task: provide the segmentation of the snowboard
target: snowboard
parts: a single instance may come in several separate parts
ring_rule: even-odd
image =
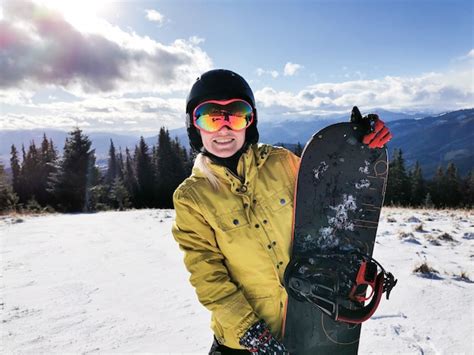
[[[339,123],[327,127],[315,134],[306,145],[303,151],[295,191],[292,248],[290,262],[300,257],[310,258],[315,255],[325,255],[340,250],[349,250],[354,249],[371,257],[373,251],[379,218],[385,192],[388,169],[387,153],[385,148],[372,149],[361,142],[363,137],[368,131],[362,125],[351,123]],[[291,273],[298,272],[287,268],[285,276],[285,286],[289,295],[285,313],[284,332],[283,341],[291,355],[338,354],[357,354],[361,329],[361,325],[335,321],[316,306],[298,297],[291,292]],[[354,306],[353,301],[345,305],[350,308]]]

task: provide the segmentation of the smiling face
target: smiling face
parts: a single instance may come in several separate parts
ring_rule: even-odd
[[[218,157],[222,158],[226,158],[230,157],[240,150],[244,144],[245,140],[245,129],[238,131],[234,131],[227,127],[228,126],[223,126],[219,131],[210,133],[203,130],[200,131],[201,136],[203,145],[206,150],[210,153]]]

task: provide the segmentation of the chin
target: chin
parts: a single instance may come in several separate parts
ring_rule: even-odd
[[[212,150],[207,150],[209,151],[216,156],[222,158],[227,158],[232,156],[237,152],[238,152],[241,147],[240,147],[236,144],[235,144],[231,147],[227,147],[219,149],[221,147],[211,146]]]
[[[218,157],[223,158],[227,158],[232,156],[238,151],[236,150],[234,151],[218,152],[214,153],[212,153]]]

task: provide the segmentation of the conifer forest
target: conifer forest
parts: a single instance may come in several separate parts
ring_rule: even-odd
[[[168,130],[164,128],[160,129],[156,145],[149,147],[142,136],[133,149],[117,147],[110,141],[107,168],[98,168],[91,140],[77,127],[68,134],[61,154],[53,141],[44,135],[40,145],[31,142],[28,148],[11,146],[10,158],[11,176],[7,176],[4,167],[0,162],[0,211],[65,212],[86,212],[149,208],[173,208],[172,196],[175,189],[191,172],[193,164],[193,155],[175,139],[171,139]],[[465,176],[459,176],[455,164],[450,163],[446,166],[439,166],[433,179],[425,179],[420,165],[417,161],[413,167],[407,169],[402,150],[396,149],[390,153],[391,158],[385,200],[385,205],[432,208],[472,208],[474,199],[474,179],[472,170]],[[303,148],[298,142],[294,150],[295,154],[300,155]]]

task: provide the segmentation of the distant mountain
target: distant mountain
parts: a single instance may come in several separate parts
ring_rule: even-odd
[[[381,119],[385,122],[389,122],[397,120],[414,119],[418,119],[426,117],[431,116],[435,113],[431,112],[397,112],[393,112],[382,109],[373,109],[375,110],[370,110],[370,113],[374,113],[378,114]]]
[[[474,109],[466,109],[438,115],[424,116],[420,113],[397,113],[379,109],[374,110],[388,125],[395,136],[388,146],[390,155],[394,148],[401,148],[409,168],[417,160],[421,163],[425,177],[431,177],[439,165],[446,166],[449,161],[453,161],[463,176],[474,166]],[[327,126],[339,122],[346,122],[350,119],[348,114],[343,116],[325,118],[317,117],[311,120],[291,119],[279,122],[259,122],[260,141],[272,144],[280,143],[290,147],[299,142],[304,145],[314,133]],[[20,150],[23,143],[26,148],[33,139],[38,146],[42,140],[43,132],[52,140],[61,153],[67,133],[59,130],[45,130],[37,129],[32,130],[0,131],[0,160],[8,167],[10,156],[10,148],[13,143]],[[93,147],[96,151],[97,161],[100,165],[105,165],[107,160],[110,141],[112,139],[116,148],[122,147],[123,153],[128,146],[132,151],[139,140],[139,136],[118,134],[103,132],[85,132],[93,142]],[[170,137],[177,137],[181,144],[189,148],[186,129],[182,128],[170,130]],[[157,143],[158,135],[145,137],[146,142],[150,147]]]
[[[388,146],[390,154],[396,148],[401,148],[403,152],[408,166],[412,166],[417,159],[422,167],[425,177],[432,177],[439,165],[445,167],[451,161],[455,163],[461,175],[467,174],[474,166],[474,109],[465,109],[436,116],[432,116],[416,120],[401,120],[390,122],[389,126],[392,132],[394,137]]]
[[[327,119],[320,119],[312,121],[290,120],[279,123],[275,123],[263,122],[259,125],[260,141],[266,143],[274,144],[278,142],[291,143],[295,143],[300,142],[303,146],[314,133],[327,126],[341,121],[341,118],[331,118]]]
[[[68,134],[64,131],[47,129],[35,129],[33,130],[16,130],[0,131],[0,161],[9,167],[11,145],[14,143],[21,156],[21,146],[24,145],[27,151],[31,141],[35,141],[36,146],[40,146],[43,139],[43,134],[46,134],[48,140],[51,139],[61,155],[65,140]],[[132,148],[139,142],[139,137],[134,136],[103,132],[91,132],[86,133],[93,143],[92,146],[96,151],[97,158],[99,163],[107,158],[110,144],[110,139],[112,139],[117,150],[121,146],[124,152],[126,147]]]
[[[413,114],[397,114],[381,110],[375,110],[391,130],[394,137],[388,145],[389,157],[395,148],[402,149],[406,163],[407,168],[412,167],[417,160],[420,162],[425,178],[432,178],[438,166],[446,167],[449,162],[454,162],[461,176],[465,176],[474,166],[474,109],[466,109],[420,118],[419,113]],[[290,121],[280,124],[273,124],[263,123],[260,130],[261,134],[261,141],[273,143],[279,142],[287,147],[293,147],[295,143],[300,142],[304,145],[310,137],[320,129],[337,122],[348,122],[348,117],[341,117],[326,120],[305,122],[297,121]],[[390,120],[398,116],[400,119]]]

